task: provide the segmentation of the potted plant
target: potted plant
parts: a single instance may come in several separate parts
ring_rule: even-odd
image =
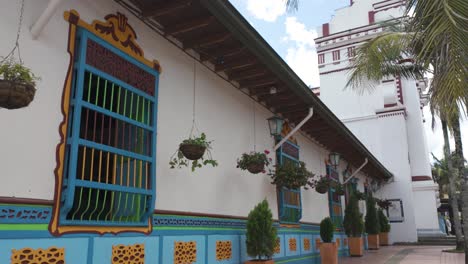
[[[35,94],[35,82],[40,79],[33,74],[29,68],[25,67],[22,63],[18,63],[11,59],[6,59],[0,63],[0,107],[8,109],[16,109],[28,106],[33,99]]]
[[[383,246],[388,246],[389,244],[389,234],[391,227],[387,218],[383,212],[384,211],[380,209],[379,211],[378,209],[378,216],[380,224],[380,231],[379,235],[380,245]]]
[[[304,186],[304,189],[308,189],[308,187],[313,187],[313,182],[314,174],[308,171],[304,162],[300,162],[297,164],[291,162],[287,162],[277,166],[275,171],[269,175],[272,177],[272,183],[280,187],[285,187],[289,189],[297,189]]]
[[[391,202],[389,200],[385,199],[376,199],[377,204],[380,208],[385,209],[387,209],[391,206]]]
[[[345,214],[343,222],[343,227],[344,225],[345,232],[349,239],[349,250],[351,256],[363,256],[363,242],[362,235],[364,227],[364,223],[362,217],[362,215],[359,210],[357,197],[353,194],[350,199],[345,209]]]
[[[376,250],[379,249],[379,241],[380,225],[379,221],[376,207],[376,203],[372,195],[368,195],[367,200],[366,212],[367,212],[365,219],[365,225],[366,231],[368,234],[368,248]]]
[[[275,262],[271,259],[274,254],[274,249],[277,237],[277,231],[273,224],[272,213],[266,200],[263,200],[249,213],[246,226],[246,246],[248,255],[257,259],[246,261],[245,264],[252,264],[259,263],[272,264]]]
[[[327,177],[329,176],[320,176],[319,180],[315,182],[315,189],[318,193],[323,194],[327,193],[330,186],[331,180]]]
[[[335,227],[330,217],[326,217],[321,221],[320,226],[320,235],[323,242],[320,245],[320,249],[321,263],[334,264],[338,264],[338,251],[336,243],[332,242],[335,229]]]
[[[335,194],[340,195],[338,196],[342,196],[345,195],[345,191],[344,186],[340,183],[339,182],[335,182],[334,186],[333,186],[335,190]]]
[[[366,200],[366,194],[358,190],[354,190],[353,192],[354,194],[358,200],[362,200],[362,201]]]
[[[210,150],[212,141],[207,141],[205,133],[201,133],[200,137],[196,137],[183,140],[180,144],[178,149],[171,158],[169,164],[171,168],[180,168],[184,166],[189,166],[190,162],[192,163],[192,170],[193,172],[196,168],[200,168],[204,165],[210,164],[214,167],[218,165],[217,161],[212,158]]]
[[[268,158],[269,151],[265,150],[262,154],[262,152],[257,152],[243,153],[240,159],[238,159],[237,164],[237,168],[239,168],[242,170],[248,170],[250,173],[257,174],[261,172],[265,172],[265,166],[269,165],[271,161],[271,158]]]

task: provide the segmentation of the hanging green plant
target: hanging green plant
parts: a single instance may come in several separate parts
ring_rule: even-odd
[[[243,153],[241,157],[237,161],[237,168],[239,168],[242,170],[248,170],[250,173],[257,174],[261,172],[265,173],[265,166],[268,166],[272,160],[272,159],[267,157],[267,156],[270,152],[266,149],[263,153],[261,152],[255,152],[255,151],[248,153]]]
[[[354,194],[358,200],[365,200],[367,199],[367,195],[364,193],[358,190],[354,190]]]
[[[0,107],[10,109],[16,109],[28,106],[34,98],[35,92],[35,81],[40,79],[34,75],[29,68],[26,67],[22,64],[10,59],[0,63]]]
[[[391,202],[389,200],[385,199],[379,199],[375,198],[376,201],[379,207],[383,209],[387,209],[391,206]]]
[[[345,195],[345,189],[343,185],[344,184],[338,183],[340,182],[335,182],[333,187],[334,187],[335,190],[335,194],[342,196]]]
[[[323,194],[327,193],[329,188],[330,188],[331,180],[328,176],[324,175],[326,176],[320,176],[318,180],[316,181],[315,182],[315,189],[318,193]]]
[[[269,173],[272,179],[272,183],[280,187],[285,187],[289,189],[297,189],[304,186],[304,189],[308,189],[308,187],[314,187],[314,179],[313,179],[315,175],[311,172],[307,170],[304,162],[299,162],[299,165],[291,162],[288,162],[282,165],[277,165],[275,171]]]
[[[35,82],[41,79],[36,77],[29,68],[25,67],[21,58],[20,53],[19,39],[21,30],[24,7],[24,0],[21,3],[21,8],[18,28],[15,45],[11,51],[0,61],[0,108],[12,109],[16,109],[28,106],[34,98],[35,92]],[[14,59],[15,51],[18,53],[19,63]]]
[[[218,164],[217,161],[213,159],[210,151],[212,141],[207,141],[205,133],[201,133],[200,137],[196,137],[183,140],[179,145],[178,149],[171,158],[169,164],[171,169],[178,168],[187,167],[191,164],[191,168],[194,172],[196,168],[200,168],[206,165],[211,165],[215,168]]]

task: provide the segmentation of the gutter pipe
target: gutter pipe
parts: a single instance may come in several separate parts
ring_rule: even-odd
[[[309,112],[307,116],[289,133],[277,144],[275,146],[273,149],[273,153],[274,152],[285,142],[302,127],[309,119],[313,116],[314,110],[313,108],[309,108]]]
[[[62,0],[50,0],[46,8],[38,19],[32,26],[30,30],[33,39],[37,39],[57,9]]]
[[[348,182],[360,172],[368,162],[368,158],[365,158],[365,160],[363,164],[350,176],[346,179],[347,180],[343,182],[343,186],[344,185]]]

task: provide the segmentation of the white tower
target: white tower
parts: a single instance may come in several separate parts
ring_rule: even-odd
[[[382,26],[379,22],[397,18],[403,15],[405,4],[402,0],[351,0],[350,6],[337,10],[332,20],[318,29],[319,37],[315,40],[318,54],[321,85],[320,96],[323,101],[366,146],[394,175],[394,180],[379,190],[377,196],[393,200],[389,213],[392,229],[390,237],[393,242],[415,242],[418,236],[442,234],[439,228],[437,212],[438,201],[436,196],[437,186],[432,179],[429,155],[423,123],[422,108],[424,104],[421,95],[425,88],[425,82],[402,78],[395,76],[381,81],[374,91],[361,94],[346,87],[350,65],[356,47],[382,32]]]

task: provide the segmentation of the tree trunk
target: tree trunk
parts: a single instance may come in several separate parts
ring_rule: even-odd
[[[455,152],[456,154],[458,175],[462,181],[461,195],[462,203],[462,215],[464,241],[465,257],[465,263],[468,263],[468,236],[464,236],[468,231],[468,185],[467,187],[468,182],[466,179],[466,175],[464,175],[465,169],[465,159],[463,154],[463,150],[462,137],[460,127],[460,120],[458,114],[452,119],[452,129],[455,142]]]
[[[463,244],[463,240],[460,220],[459,213],[458,199],[457,198],[455,183],[455,175],[451,157],[450,152],[450,144],[449,140],[447,122],[441,119],[444,138],[444,153],[445,157],[448,166],[449,182],[450,204],[452,208],[454,221],[454,226],[456,237],[456,247],[458,251],[464,249]]]

